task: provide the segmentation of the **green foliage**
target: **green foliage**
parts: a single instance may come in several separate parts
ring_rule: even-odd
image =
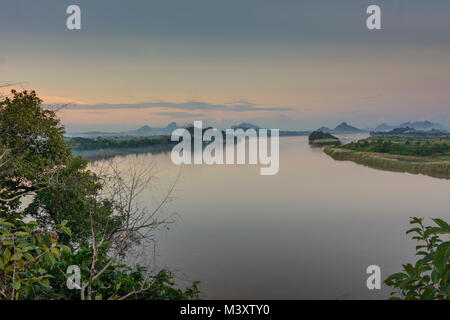
[[[60,223],[66,219],[74,235],[70,238],[71,243],[79,245],[86,241],[90,234],[91,221],[89,219],[89,212],[93,212],[95,216],[93,222],[95,227],[106,225],[108,226],[107,232],[119,227],[122,218],[113,214],[113,209],[114,203],[108,200],[98,201],[96,197],[103,187],[98,177],[93,173],[86,169],[87,162],[79,156],[71,160],[59,173],[58,181],[55,182],[47,188],[37,193],[33,200],[25,210],[25,214],[33,217],[41,224],[47,226]],[[69,240],[69,237],[63,237],[62,241],[67,244]]]
[[[450,155],[450,141],[435,139],[430,139],[418,140],[413,143],[411,143],[410,139],[398,139],[376,138],[373,138],[347,144],[343,147],[350,150],[361,152],[368,152],[385,153],[397,155],[412,156],[445,156]]]
[[[70,254],[71,250],[68,246],[58,243],[58,234],[63,233],[70,235],[70,229],[65,226],[65,223],[60,225],[56,225],[54,231],[47,231],[40,228],[37,223],[33,221],[26,224],[20,221],[15,221],[15,223],[7,222],[0,218],[0,298],[9,299],[45,298],[49,294],[50,286],[50,281],[54,276],[48,271],[59,262],[62,254]]]
[[[79,243],[85,240],[89,231],[89,211],[95,208],[97,224],[105,224],[107,220],[111,229],[117,227],[117,218],[112,217],[112,203],[95,201],[95,197],[103,187],[96,175],[86,169],[87,161],[79,157],[74,159],[64,140],[64,130],[56,116],[55,111],[43,108],[42,103],[34,91],[27,91],[19,92],[12,90],[12,97],[3,99],[0,103],[0,198],[9,200],[0,202],[0,217],[12,220],[30,215],[36,219],[40,225],[48,227],[66,220],[75,234],[70,240]],[[23,196],[29,194],[35,195],[30,203],[24,211],[20,211],[20,204]],[[63,237],[62,241],[67,244],[69,237]]]
[[[197,282],[183,291],[175,287],[172,274],[164,269],[154,273],[139,265],[132,267],[121,262],[126,250],[117,251],[117,243],[108,242],[109,236],[122,226],[124,221],[123,209],[116,200],[100,195],[105,187],[101,178],[87,169],[87,162],[80,157],[74,158],[63,137],[64,129],[60,124],[54,111],[44,109],[34,91],[19,93],[13,90],[12,97],[0,100],[0,299],[81,299],[81,290],[69,290],[66,284],[67,276],[65,272],[70,265],[80,266],[83,285],[90,284],[87,299],[190,299],[199,297]],[[124,245],[133,238],[131,234],[121,237],[116,233],[114,240]],[[21,201],[25,195],[32,195],[31,202],[22,210]],[[25,223],[25,217],[37,220]],[[97,238],[102,240],[97,248]],[[118,254],[112,258],[114,249]]]
[[[308,140],[310,145],[319,146],[336,146],[341,144],[341,141],[336,137],[329,133],[325,133],[321,131],[314,131],[309,135]]]
[[[184,290],[175,287],[173,276],[168,270],[164,269],[155,274],[151,274],[149,269],[138,264],[133,267],[120,263],[112,263],[101,276],[96,279],[92,284],[93,299],[99,300],[108,299],[115,300],[126,297],[126,299],[163,300],[197,299],[199,293],[198,286],[198,282],[195,282]],[[89,278],[93,254],[92,248],[82,248],[74,254],[65,254],[63,259],[49,272],[55,275],[50,281],[52,288],[52,292],[55,299],[80,299],[80,290],[69,290],[66,285],[66,277],[63,273],[58,273],[58,270],[66,270],[71,265],[76,265],[80,266],[81,278],[82,283],[86,283]],[[105,242],[98,250],[98,260],[96,264],[96,270],[102,270],[110,261],[108,254],[111,244]],[[136,293],[127,297],[130,292]]]
[[[78,265],[81,270],[81,281],[86,283],[89,278],[93,255],[92,247],[85,247],[73,252],[69,246],[59,243],[58,239],[60,235],[71,236],[71,230],[66,226],[66,222],[55,226],[55,231],[46,231],[40,227],[38,223],[33,221],[26,224],[18,220],[13,223],[0,219],[0,299],[80,299],[80,290],[69,290],[66,284],[67,275],[65,271],[71,265]],[[173,276],[168,270],[163,269],[153,276],[146,267],[138,265],[134,267],[119,263],[111,263],[103,274],[93,282],[92,287],[95,299],[117,299],[121,298],[154,300],[161,299],[198,299],[198,282],[194,282],[191,286],[183,290],[175,287]],[[96,268],[101,270],[112,260],[108,255],[111,244],[105,242],[100,248]]]
[[[420,243],[416,247],[416,255],[422,257],[414,265],[410,264],[403,265],[404,271],[390,275],[385,281],[387,285],[393,287],[392,299],[404,299],[413,300],[417,299],[430,300],[450,300],[450,241],[445,241],[440,237],[449,237],[450,233],[450,225],[441,219],[432,219],[437,226],[425,226],[422,219],[412,217],[410,223],[415,226],[406,232],[409,234],[414,234],[413,238]]]
[[[311,133],[308,138],[309,138],[309,142],[311,145],[314,141],[319,140],[335,140],[339,141],[339,139],[331,134],[320,131],[315,131]]]
[[[103,137],[91,138],[76,137],[70,138],[66,138],[66,142],[68,146],[74,150],[90,150],[107,149],[111,148],[116,149],[139,148],[147,147],[157,145],[169,145],[177,143],[172,141],[171,141],[170,137],[166,136],[160,137],[136,137],[128,138],[130,137],[120,138],[107,138]]]
[[[419,161],[422,159],[417,159],[413,157],[388,155],[382,157],[375,153],[365,152],[354,152],[345,148],[335,148],[325,148],[324,152],[336,160],[349,160],[359,164],[378,169],[399,172],[408,172],[414,174],[423,174],[439,178],[450,179],[450,161]]]
[[[0,198],[12,201],[3,201],[0,210],[0,216],[13,219],[18,215],[13,215],[13,210],[18,208],[21,195],[43,188],[59,166],[63,165],[71,156],[71,152],[64,142],[63,136],[64,130],[56,116],[54,111],[45,109],[40,106],[42,102],[36,95],[34,91],[27,91],[19,92],[12,90],[12,97],[0,100]]]

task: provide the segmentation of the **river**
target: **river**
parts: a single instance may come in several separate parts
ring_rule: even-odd
[[[167,267],[175,273],[178,282],[200,281],[201,297],[212,299],[383,299],[389,296],[390,289],[383,284],[381,290],[368,290],[366,268],[370,265],[380,265],[382,280],[392,273],[400,271],[402,263],[415,262],[415,242],[404,233],[409,227],[408,218],[412,216],[450,218],[450,181],[426,176],[376,170],[350,162],[335,161],[322,152],[321,148],[310,148],[306,137],[282,137],[280,141],[280,166],[278,174],[273,176],[260,176],[258,165],[186,165],[182,167],[173,165],[169,153],[127,155],[114,157],[122,165],[132,162],[154,167],[157,174],[155,186],[141,197],[141,204],[152,208],[180,173],[171,202],[163,209],[166,215],[177,214],[177,221],[167,230],[162,230],[156,234],[157,246],[155,251],[149,248],[139,256],[140,260],[149,261],[158,267]],[[340,137],[346,140],[361,138],[361,135]]]

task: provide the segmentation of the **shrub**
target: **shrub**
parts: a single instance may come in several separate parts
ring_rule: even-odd
[[[19,299],[26,299],[31,297],[38,298],[45,298],[50,286],[50,281],[53,277],[48,270],[55,266],[61,258],[62,254],[70,254],[71,250],[68,246],[58,243],[58,233],[63,232],[70,235],[70,230],[64,224],[55,226],[55,230],[44,230],[39,227],[37,223],[33,221],[25,224],[18,220],[15,223],[7,222],[0,218],[0,297],[4,299],[16,300]]]
[[[450,235],[450,225],[441,219],[433,219],[436,225],[433,227],[423,225],[423,219],[413,217],[410,222],[414,227],[407,231],[407,234],[414,234],[413,238],[420,243],[416,246],[416,255],[422,257],[414,265],[410,264],[403,265],[404,272],[395,273],[389,276],[385,281],[386,284],[394,288],[391,299],[402,299],[413,300],[417,299],[430,300],[450,300],[450,284],[449,280],[450,272],[450,241],[444,241],[441,237]]]

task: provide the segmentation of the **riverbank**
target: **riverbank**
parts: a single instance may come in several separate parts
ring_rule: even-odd
[[[173,149],[173,145],[167,144],[160,144],[151,146],[135,148],[108,148],[93,150],[73,150],[72,153],[75,156],[81,156],[87,160],[92,161],[112,158],[116,156],[126,156],[132,154],[151,154],[169,152]]]
[[[400,172],[405,172],[415,174],[422,174],[443,179],[450,179],[450,160],[437,158],[412,156],[394,155],[385,153],[367,152],[354,151],[343,147],[325,147],[324,152],[335,160],[350,161],[373,168],[389,171]]]
[[[320,140],[315,140],[311,142],[310,141],[310,145],[318,147],[327,146],[336,146],[341,144],[342,143],[338,140],[334,139],[318,139]]]

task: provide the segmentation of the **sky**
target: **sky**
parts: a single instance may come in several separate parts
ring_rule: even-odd
[[[172,121],[182,124],[202,119],[208,125],[224,127],[244,121],[267,127],[294,130],[311,130],[324,125],[333,127],[344,120],[360,128],[373,127],[382,122],[396,124],[407,121],[428,120],[450,125],[450,0],[391,0],[387,1],[341,0],[145,0],[95,0],[72,1],[60,0],[0,0],[0,84],[15,83],[15,87],[37,91],[47,104],[63,103],[69,105],[58,114],[69,131],[105,130],[114,131],[134,129],[142,125],[162,126]],[[66,25],[66,7],[75,3],[81,7],[81,30],[67,30]],[[367,6],[377,4],[381,9],[381,30],[367,30]]]

